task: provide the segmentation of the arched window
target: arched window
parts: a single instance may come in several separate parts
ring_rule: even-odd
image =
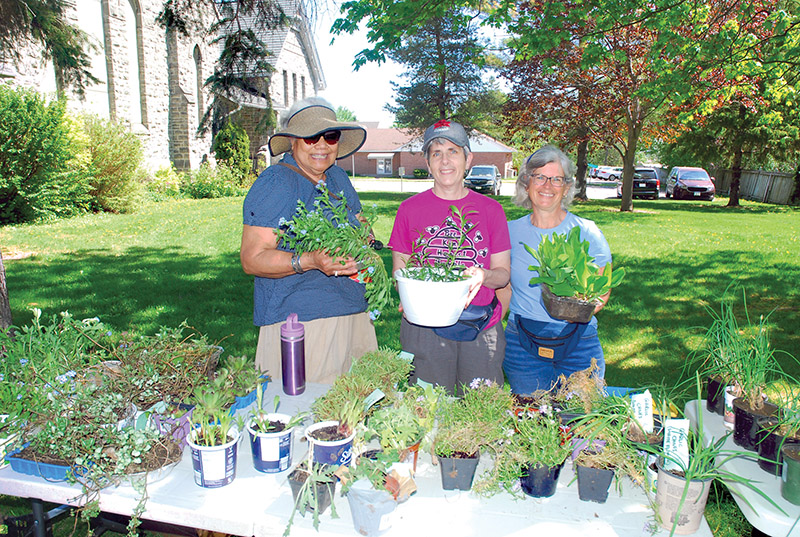
[[[129,104],[128,118],[132,125],[147,125],[147,111],[145,97],[146,93],[144,83],[145,79],[143,42],[142,35],[141,11],[137,0],[130,0],[123,4],[126,10],[125,17],[125,41],[127,45],[128,86]]]
[[[197,110],[197,121],[198,127],[203,117],[204,109],[203,95],[202,90],[203,86],[202,63],[202,58],[199,46],[195,45],[193,52],[193,55],[195,67],[195,78],[196,82],[195,87],[195,95]]]

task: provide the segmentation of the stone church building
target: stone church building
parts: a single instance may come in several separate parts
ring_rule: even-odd
[[[155,20],[165,0],[76,0],[68,12],[69,21],[87,33],[93,46],[89,53],[92,60],[91,73],[100,81],[88,87],[83,100],[67,91],[69,108],[126,123],[142,139],[148,167],[154,170],[171,162],[179,172],[196,167],[211,154],[211,132],[201,135],[196,130],[211,98],[203,83],[213,71],[219,52],[219,45],[212,45],[213,35],[194,35],[187,37],[164,29]],[[260,37],[272,54],[269,62],[275,70],[270,81],[271,106],[278,114],[297,100],[312,95],[325,88],[325,82],[313,37],[298,0],[279,0],[284,11],[293,23]],[[30,48],[21,64],[12,65],[0,63],[6,83],[32,88],[47,95],[55,95],[57,90],[53,65],[42,62],[40,51]],[[232,99],[230,109],[237,123],[245,127],[251,139],[251,157],[267,142],[268,134],[255,132],[255,127],[268,108],[266,99],[244,94]]]

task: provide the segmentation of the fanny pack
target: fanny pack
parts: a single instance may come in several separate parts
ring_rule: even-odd
[[[451,340],[463,342],[475,340],[480,332],[487,326],[491,319],[494,311],[499,302],[496,294],[491,303],[487,305],[469,305],[464,310],[456,323],[450,326],[434,328],[434,332],[441,337]]]
[[[548,322],[537,321],[519,316],[515,316],[519,334],[519,340],[522,347],[532,355],[556,361],[564,357],[568,349],[570,341],[578,328],[578,323],[570,323],[566,326]]]

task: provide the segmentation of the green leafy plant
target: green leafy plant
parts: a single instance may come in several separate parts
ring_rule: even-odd
[[[602,275],[589,252],[589,242],[580,240],[580,228],[576,226],[571,229],[568,234],[554,234],[550,237],[544,236],[537,250],[533,250],[529,245],[524,244],[525,248],[539,264],[529,266],[529,270],[538,272],[538,276],[531,278],[530,285],[541,284],[547,285],[555,296],[572,297],[592,303],[621,283],[625,272],[623,267],[612,270],[612,265],[607,265]]]
[[[241,182],[250,172],[252,167],[252,162],[250,158],[250,140],[248,135],[243,127],[228,120],[220,131],[215,134],[211,149],[212,149],[218,162],[224,163],[233,173],[236,178]]]
[[[341,193],[340,200],[334,200],[324,182],[319,182],[316,187],[319,193],[315,199],[313,206],[310,210],[299,200],[295,214],[291,220],[282,219],[275,232],[281,246],[292,250],[299,254],[321,250],[333,255],[352,258],[363,267],[357,275],[359,281],[365,284],[365,296],[372,319],[377,318],[382,310],[391,304],[391,283],[382,260],[377,252],[369,246],[373,240],[372,229],[378,217],[375,205],[362,207],[360,225],[352,225],[348,216],[346,197]]]
[[[289,475],[290,480],[300,483],[295,499],[292,511],[283,534],[284,537],[289,537],[295,514],[300,512],[303,517],[308,510],[312,513],[312,521],[314,528],[318,530],[319,526],[322,507],[321,502],[321,495],[326,488],[330,498],[331,514],[332,518],[338,518],[334,500],[334,493],[337,479],[334,474],[338,467],[334,465],[325,465],[313,462],[312,450],[309,450],[309,455],[307,459],[299,464]]]
[[[195,435],[194,440],[196,444],[203,446],[215,446],[225,444],[231,440],[230,434],[235,422],[225,403],[229,400],[229,395],[225,391],[224,379],[218,377],[210,386],[204,386],[197,389],[194,396],[196,401],[196,405],[191,417],[191,421]]]
[[[466,218],[476,210],[466,214],[454,205],[450,205],[450,216],[445,218],[441,227],[456,228],[456,236],[445,239],[443,244],[435,249],[436,255],[432,255],[432,249],[427,248],[428,244],[428,239],[422,231],[417,230],[418,236],[412,244],[412,253],[408,259],[405,268],[401,269],[401,275],[408,278],[427,281],[443,282],[460,281],[467,279],[463,272],[465,267],[459,263],[459,256],[468,246],[467,242],[469,231],[474,228],[474,224]]]
[[[260,386],[257,390],[256,405],[251,410],[251,414],[250,427],[255,431],[261,433],[272,433],[293,428],[302,424],[311,413],[302,411],[291,417],[288,421],[277,423],[269,419],[269,414],[263,411],[263,397],[264,391]],[[276,395],[273,401],[274,412],[277,412],[280,405],[280,396]]]
[[[231,170],[223,163],[218,163],[216,167],[212,167],[207,163],[203,163],[198,169],[184,174],[181,184],[181,192],[190,197],[196,199],[218,198],[245,195],[247,189],[240,185],[239,180]]]
[[[493,451],[499,450],[501,440],[505,439],[511,418],[512,397],[509,391],[489,380],[476,378],[464,389],[462,398],[440,401],[439,410],[439,425],[435,439],[435,452],[437,456],[450,457],[456,454],[471,456],[475,454],[483,447]]]
[[[397,406],[384,406],[378,409],[370,415],[367,425],[367,431],[364,439],[368,441],[377,437],[384,451],[392,450],[399,451],[407,448],[420,441],[425,431],[417,415],[407,406],[401,405]]]

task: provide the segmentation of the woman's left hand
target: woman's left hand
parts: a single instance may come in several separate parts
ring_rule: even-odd
[[[469,305],[475,297],[483,284],[486,277],[486,271],[480,267],[474,266],[464,269],[464,274],[471,277],[476,277],[470,287],[466,305]]]

